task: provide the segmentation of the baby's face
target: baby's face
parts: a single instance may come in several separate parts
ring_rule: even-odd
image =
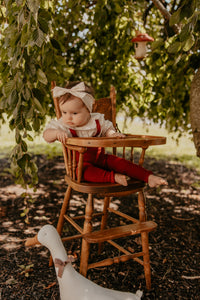
[[[90,118],[90,113],[84,104],[81,99],[74,96],[73,95],[70,99],[63,104],[60,104],[60,111],[61,109],[63,123],[71,127],[79,127],[83,126],[88,123],[88,122]]]

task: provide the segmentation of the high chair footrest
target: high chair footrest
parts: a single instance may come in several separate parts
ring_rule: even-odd
[[[116,227],[108,229],[102,230],[97,231],[89,233],[83,235],[83,237],[87,242],[92,243],[100,243],[108,240],[117,239],[123,237],[139,234],[142,232],[148,232],[154,230],[157,226],[156,222],[150,221],[145,221],[147,222],[143,222],[132,224]]]

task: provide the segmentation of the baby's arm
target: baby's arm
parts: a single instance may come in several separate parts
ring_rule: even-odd
[[[43,134],[43,138],[49,143],[55,142],[57,140],[61,142],[61,143],[65,143],[65,142],[68,137],[66,132],[62,130],[58,129],[52,129],[48,128],[50,129],[46,129]]]
[[[125,136],[125,135],[119,132],[116,132],[116,131],[112,129],[108,129],[105,134],[106,137],[111,137],[124,138]]]

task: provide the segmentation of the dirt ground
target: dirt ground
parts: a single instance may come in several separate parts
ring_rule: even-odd
[[[152,275],[152,289],[148,292],[145,287],[145,282],[142,267],[133,261],[113,265],[109,267],[93,269],[88,272],[88,278],[99,285],[112,289],[116,289],[135,293],[139,288],[143,293],[143,299],[168,299],[173,300],[200,299],[200,252],[200,230],[199,226],[200,216],[199,206],[200,202],[200,177],[194,169],[188,169],[179,163],[159,161],[147,157],[145,167],[168,179],[169,186],[156,189],[146,188],[148,220],[154,220],[158,225],[157,230],[150,233],[150,251]],[[49,250],[40,245],[30,248],[25,248],[24,241],[27,237],[35,235],[44,224],[52,224],[56,226],[58,216],[66,186],[64,179],[65,173],[62,156],[48,161],[44,156],[36,156],[36,160],[39,168],[39,182],[37,191],[28,190],[28,194],[24,199],[22,194],[24,190],[19,186],[14,184],[12,179],[7,170],[8,164],[7,159],[0,159],[1,172],[0,183],[0,213],[1,217],[0,266],[1,270],[0,277],[0,299],[4,300],[19,299],[59,299],[59,289],[55,274],[54,268],[48,266]],[[133,215],[137,212],[137,202],[135,196],[131,196],[124,198],[113,198],[113,205],[123,211]],[[80,244],[72,242],[66,244],[67,253],[77,257],[74,266],[78,271],[80,251]],[[86,197],[74,192],[73,199],[73,205],[79,213],[83,209]],[[122,243],[133,249],[139,247],[140,241],[131,238],[123,240]],[[97,197],[95,203],[97,210],[101,208],[103,202]],[[113,251],[110,245],[104,249],[103,256],[107,253]],[[119,220],[112,218],[113,225]],[[67,226],[64,231],[70,230]],[[28,207],[29,212],[24,209]]]

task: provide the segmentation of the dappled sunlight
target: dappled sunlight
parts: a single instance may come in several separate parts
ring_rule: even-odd
[[[170,270],[167,274],[168,269],[168,265],[172,266],[176,278],[182,274],[190,275],[190,273],[195,275],[196,270],[195,259],[197,260],[197,243],[198,237],[197,226],[199,215],[200,190],[198,186],[193,187],[192,184],[199,180],[199,175],[193,171],[177,164],[160,162],[151,159],[147,161],[147,168],[159,173],[167,179],[170,185],[152,189],[146,186],[146,195],[147,219],[155,221],[158,225],[157,230],[150,234],[150,241],[153,282],[158,281],[162,284],[164,278],[165,281],[173,277]],[[23,213],[26,208],[26,202],[21,195],[24,191],[20,186],[5,182],[0,189],[1,211],[2,222],[1,223],[0,249],[6,262],[7,259],[11,269],[16,271],[17,276],[24,276],[23,269],[21,270],[18,265],[28,266],[34,263],[33,271],[29,271],[30,277],[37,273],[38,269],[42,271],[41,277],[43,278],[43,270],[49,275],[51,270],[48,265],[50,254],[48,250],[40,245],[37,245],[31,248],[26,248],[24,245],[26,238],[35,236],[43,225],[48,224],[57,225],[58,217],[63,201],[67,186],[64,180],[65,173],[60,171],[55,165],[60,162],[56,158],[53,162],[47,160],[44,167],[40,172],[39,183],[36,191],[29,189],[31,202],[27,201],[28,209],[28,222],[25,221],[26,216],[22,217]],[[134,217],[138,217],[138,204],[136,196],[130,195],[126,197],[112,198],[110,207],[115,210],[120,210]],[[87,195],[73,192],[69,210],[70,217],[84,215],[87,201]],[[79,265],[81,246],[80,242],[68,241],[66,244],[67,251],[73,254],[75,253],[78,259],[76,265],[79,270]],[[98,213],[102,211],[104,202],[103,198],[98,195],[94,195],[94,212]],[[131,252],[136,250],[141,241],[138,239],[133,240],[130,238],[127,243],[128,248]],[[111,227],[121,224],[122,219],[111,214],[109,224]],[[101,215],[94,218],[93,222],[94,230],[98,229],[100,225]],[[129,278],[133,272],[137,278],[137,269],[128,263],[125,268],[129,268]],[[71,226],[65,226],[63,232],[63,236],[68,236],[72,234],[72,230]],[[184,267],[190,259],[191,256],[194,257],[191,267],[192,271]],[[184,266],[176,262],[176,257],[184,256]],[[121,276],[118,267],[113,266],[115,268],[115,276]],[[93,270],[90,276],[95,274],[99,274],[102,270]],[[83,219],[79,218],[80,226],[83,226]],[[2,269],[6,275],[7,270]],[[107,271],[103,272],[107,277]],[[111,247],[108,251],[112,252]],[[125,275],[127,271],[123,271]]]
[[[93,221],[92,223],[94,230],[98,228],[100,226],[101,222],[99,221]]]
[[[76,212],[77,214],[82,214],[83,212],[79,210],[81,209],[84,211],[85,206],[87,202],[87,198],[84,199],[82,194],[74,194],[73,196],[72,194],[72,198],[70,201],[70,208],[69,206],[71,216],[74,216]],[[102,196],[102,198],[98,198],[94,197],[94,210],[98,212],[101,212],[103,209],[104,204],[104,200]],[[113,209],[118,209],[119,206],[121,202],[119,199],[115,198],[111,200],[110,207]],[[78,212],[77,210],[78,207]]]
[[[46,214],[45,213],[45,210],[36,210],[36,213],[42,215]]]
[[[6,222],[2,222],[2,226],[6,228],[8,228],[13,225],[13,222],[12,221],[8,221]]]
[[[6,244],[1,245],[0,248],[1,249],[7,250],[8,251],[17,250],[21,248],[21,244],[19,244],[11,242],[6,241]]]
[[[179,190],[178,189],[170,188],[162,188],[162,193],[175,193],[175,194],[179,192]]]
[[[110,208],[117,210],[119,207],[121,203],[121,200],[120,200],[116,198],[117,199],[113,199],[110,204]]]
[[[160,196],[152,195],[148,195],[147,193],[146,198],[150,200],[150,199],[154,199],[159,200],[160,198]]]
[[[192,220],[195,218],[190,215],[196,216],[194,215],[200,215],[200,195],[199,190],[197,190],[193,189],[189,183],[194,176],[187,176],[189,177],[187,181],[188,185],[184,188],[180,185],[175,188],[167,187],[163,187],[160,192],[160,196],[156,198],[155,197],[154,195],[147,195],[147,199],[156,199],[163,202],[163,209],[171,210],[171,213],[169,214],[169,218],[171,218],[179,220]],[[167,209],[166,207],[166,202],[168,205]]]
[[[41,216],[36,216],[35,215],[34,220],[41,221],[45,221],[49,222],[50,219],[51,218],[44,215]]]
[[[4,197],[4,198],[9,194],[17,195],[15,196],[18,197],[22,195],[25,192],[35,197],[36,197],[41,194],[44,194],[44,190],[40,188],[37,188],[36,192],[33,188],[30,188],[24,189],[22,186],[15,184],[4,187],[0,187],[0,190],[1,198],[3,193],[5,194]]]
[[[167,197],[164,197],[163,200],[171,204],[172,205],[174,205],[174,201]]]
[[[9,226],[8,231],[12,233],[13,232],[18,232],[18,229],[14,227],[10,227]]]
[[[102,211],[103,209],[104,201],[101,199],[94,198],[94,207],[96,210],[97,211]]]
[[[25,228],[23,232],[25,235],[36,235],[40,229],[40,226],[37,226],[33,227],[29,226],[26,230]]]
[[[47,258],[49,258],[47,257],[51,254],[49,254],[49,250],[43,246],[41,245],[37,245],[43,248],[45,249],[40,251],[40,255],[46,259]]]
[[[181,213],[183,211],[189,212],[195,214],[200,215],[199,204],[195,205],[195,204],[191,205],[189,207],[183,206],[175,206],[174,211],[174,212],[179,213]]]
[[[20,222],[16,222],[8,221],[6,222],[2,222],[2,227],[6,229],[6,234],[4,234],[0,235],[0,242],[2,242],[1,246],[0,244],[0,249],[3,249],[7,251],[10,251],[19,249],[24,241],[25,240],[16,236],[13,236],[13,233],[16,233],[20,230],[16,228],[16,225],[23,227],[24,227],[24,223]],[[26,229],[28,230],[24,230],[24,234],[36,234],[39,229],[39,226],[38,228],[34,227],[31,228]]]
[[[8,251],[15,250],[19,249],[21,246],[21,242],[23,242],[23,239],[13,236],[12,236],[8,234],[4,235],[0,235],[0,242],[2,242],[4,243],[0,245],[0,249],[3,249]]]
[[[2,242],[6,240],[8,239],[6,238],[10,235],[6,234],[2,234],[1,236],[0,234],[0,242]]]

